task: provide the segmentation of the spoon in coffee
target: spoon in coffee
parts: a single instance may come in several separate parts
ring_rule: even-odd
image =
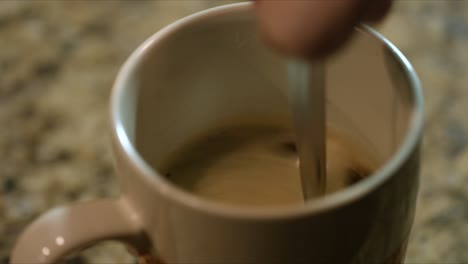
[[[325,97],[325,66],[323,62],[308,63],[295,60],[291,60],[288,65],[289,99],[290,105],[292,112],[294,129],[296,137],[296,143],[299,156],[299,164],[303,195],[305,201],[325,195],[326,181],[326,120]]]

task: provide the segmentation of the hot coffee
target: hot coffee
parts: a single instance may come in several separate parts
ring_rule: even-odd
[[[205,198],[235,205],[250,206],[266,206],[304,204],[304,200],[302,192],[299,168],[299,161],[294,141],[294,135],[291,130],[283,127],[262,125],[254,126],[248,126],[230,127],[213,131],[205,136],[197,138],[177,151],[162,167],[167,178],[180,187],[188,191]],[[328,129],[327,138],[327,170],[326,193],[331,193],[351,185],[369,175],[375,167],[368,157],[356,150],[356,144],[352,144],[350,140],[335,131]]]

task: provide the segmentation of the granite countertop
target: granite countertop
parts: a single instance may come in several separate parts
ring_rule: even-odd
[[[100,197],[114,197],[118,195],[117,181],[112,165],[108,133],[108,99],[113,80],[120,66],[133,49],[147,37],[165,25],[183,16],[226,1],[48,1],[6,1],[0,1],[0,149],[0,264],[6,264],[14,242],[23,228],[41,213],[52,207],[80,200],[88,200]],[[407,255],[407,263],[468,263],[468,19],[468,1],[398,1],[392,14],[379,29],[409,57],[421,78],[425,89],[427,111],[420,190],[417,213]],[[69,261],[69,263],[132,263],[133,259],[127,254],[123,246],[114,242],[105,242],[87,250]]]

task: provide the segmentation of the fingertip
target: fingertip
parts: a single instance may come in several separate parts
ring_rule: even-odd
[[[298,55],[297,52],[303,49],[302,44],[303,42],[301,34],[297,32],[300,27],[299,25],[292,25],[293,21],[285,17],[288,15],[284,10],[283,3],[280,2],[276,3],[269,3],[259,0],[255,0],[256,10],[258,22],[257,26],[261,36],[265,42],[274,49],[282,53],[290,55]]]
[[[372,1],[366,13],[365,12],[364,20],[367,22],[375,23],[379,22],[385,18],[390,12],[393,5],[393,0],[380,0],[376,1]]]
[[[320,59],[327,56],[343,45],[345,41],[349,38],[356,24],[362,16],[361,9],[361,0],[337,1],[256,1],[256,9],[260,34],[269,45],[281,53],[289,56],[300,57],[310,59]]]

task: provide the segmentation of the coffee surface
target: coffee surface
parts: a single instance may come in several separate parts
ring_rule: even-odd
[[[266,206],[304,204],[299,167],[299,161],[292,131],[276,126],[247,126],[245,127],[231,127],[219,130],[198,139],[180,149],[163,167],[163,173],[175,184],[188,191],[205,198],[235,205],[250,206]],[[366,160],[350,148],[350,144],[336,133],[329,132],[327,135],[326,194],[345,188],[370,174],[370,166]]]

